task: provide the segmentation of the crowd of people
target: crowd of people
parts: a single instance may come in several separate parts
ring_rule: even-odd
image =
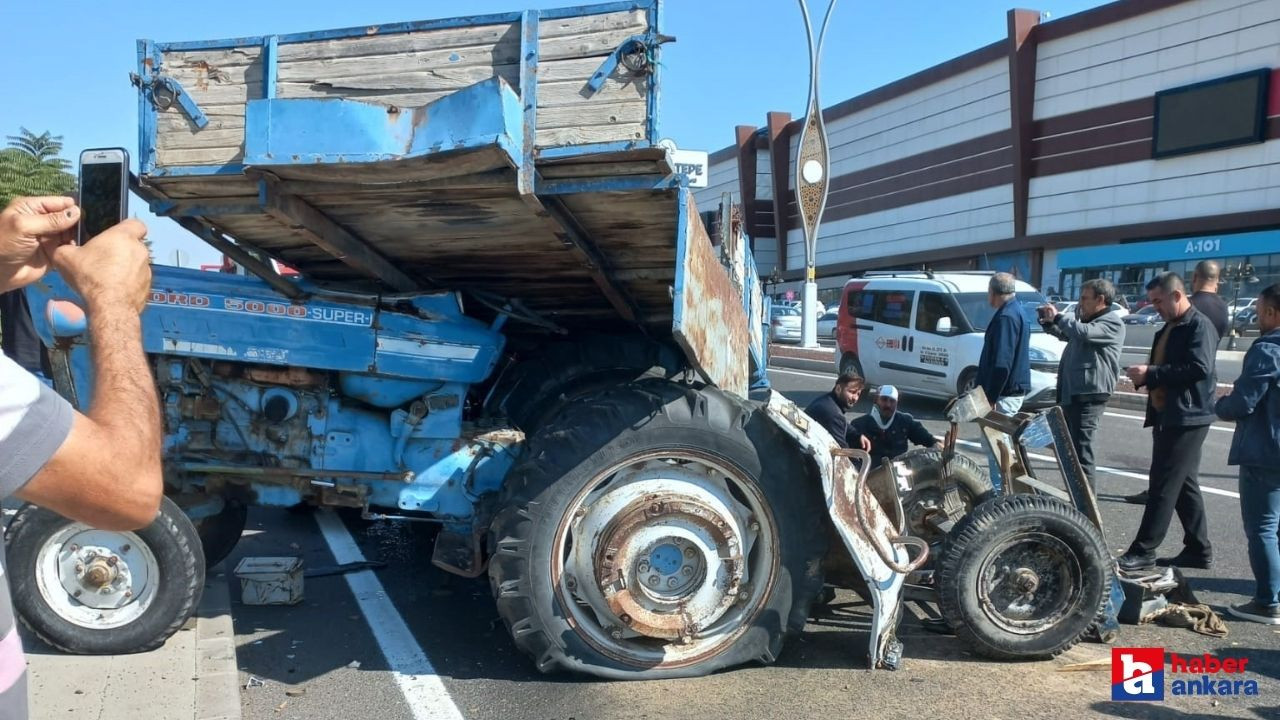
[[[1227,463],[1238,467],[1242,520],[1256,592],[1249,600],[1228,609],[1237,618],[1280,626],[1280,283],[1263,289],[1257,300],[1260,334],[1244,356],[1242,371],[1228,395],[1217,396],[1216,350],[1228,327],[1228,307],[1216,292],[1221,269],[1211,260],[1195,267],[1190,294],[1179,274],[1165,271],[1146,284],[1147,297],[1165,323],[1155,334],[1147,363],[1121,368],[1125,329],[1117,309],[1117,293],[1112,281],[1099,278],[1083,283],[1074,313],[1061,313],[1051,304],[1037,308],[1042,329],[1066,342],[1058,370],[1057,397],[1065,416],[1073,448],[1089,484],[1096,490],[1095,432],[1122,373],[1147,396],[1144,426],[1153,429],[1147,490],[1124,499],[1144,507],[1139,528],[1128,548],[1116,561],[1121,571],[1140,573],[1161,565],[1209,569],[1214,557],[1198,478],[1203,445],[1215,419],[1236,422]],[[837,445],[865,449],[877,464],[906,452],[910,443],[937,448],[939,442],[914,417],[897,410],[898,389],[881,385],[872,412],[851,422],[845,416],[866,389],[862,377],[842,373],[832,391],[810,403],[806,412],[830,432]],[[1016,296],[1013,276],[996,272],[988,284],[988,301],[996,311],[987,328],[976,380],[992,408],[1008,416],[1019,412],[1030,386],[1029,325]],[[1156,555],[1176,514],[1184,530],[1182,550],[1169,558]],[[988,447],[989,474],[994,488],[1002,488],[1001,467]]]

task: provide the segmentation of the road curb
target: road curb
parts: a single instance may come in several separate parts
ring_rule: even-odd
[[[231,616],[230,596],[224,566],[220,564],[208,572],[197,620],[195,720],[242,720],[234,629]]]

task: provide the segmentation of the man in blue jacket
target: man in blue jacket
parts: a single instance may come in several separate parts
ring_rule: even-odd
[[[996,311],[986,328],[984,344],[980,357],[975,383],[983,389],[991,406],[1006,415],[1014,415],[1021,409],[1026,393],[1030,390],[1029,327],[1021,306],[1016,299],[1015,277],[1008,273],[1001,272],[993,275],[989,283],[988,302]],[[997,457],[988,448],[989,474],[995,488],[1001,488],[1002,480]]]
[[[1238,466],[1241,509],[1250,563],[1256,582],[1254,597],[1246,603],[1231,606],[1228,612],[1239,618],[1272,625],[1280,625],[1280,540],[1277,535],[1280,522],[1280,283],[1264,289],[1257,301],[1258,318],[1261,334],[1246,353],[1241,374],[1235,382],[1231,393],[1217,401],[1215,411],[1219,418],[1237,421],[1227,463]]]

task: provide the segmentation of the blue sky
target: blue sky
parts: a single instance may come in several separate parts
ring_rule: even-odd
[[[19,126],[64,135],[68,160],[87,147],[122,146],[137,154],[137,98],[127,76],[136,66],[135,40],[180,41],[281,33],[567,5],[566,1],[474,0],[467,2],[384,0],[369,3],[279,0],[223,0],[217,3],[124,3],[117,0],[47,1],[40,3],[7,2],[0,5],[0,27],[6,28],[0,51],[6,98],[0,104],[0,135],[16,134]],[[731,143],[735,124],[761,125],[768,110],[782,110],[800,116],[807,94],[807,50],[798,5],[791,0],[665,0],[664,31],[679,40],[665,47],[660,131],[686,149],[716,150]],[[1004,37],[1010,0],[964,0],[924,3],[843,0],[836,8],[824,50],[821,91],[823,104],[828,106]],[[133,207],[149,223],[157,261],[172,263],[176,249],[185,251],[188,264],[218,261],[218,255],[169,221],[152,218],[135,198]],[[1044,0],[1031,6],[1056,18],[1102,4],[1096,0]],[[826,8],[824,0],[812,0],[810,11],[818,23]]]

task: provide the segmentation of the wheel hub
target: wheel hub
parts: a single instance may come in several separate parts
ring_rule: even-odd
[[[98,609],[115,609],[129,602],[134,596],[135,581],[146,582],[146,573],[140,578],[136,578],[130,560],[139,565],[142,558],[131,544],[125,543],[115,548],[101,545],[84,545],[70,543],[64,545],[58,561],[58,577],[61,587],[82,605]]]
[[[1011,540],[994,550],[983,564],[980,576],[979,598],[984,612],[994,623],[1008,631],[1018,634],[1034,634],[1054,625],[1068,614],[1079,591],[1075,579],[1083,575],[1074,556],[1062,540],[1044,533],[1031,533]]]
[[[734,499],[716,473],[700,469],[691,473],[689,467],[653,460],[620,474],[614,485],[583,503],[572,526],[573,546],[565,566],[565,587],[585,601],[612,639],[652,638],[690,644],[746,596],[749,569],[745,560],[760,531],[749,509]],[[588,587],[579,581],[587,576],[594,580]]]

